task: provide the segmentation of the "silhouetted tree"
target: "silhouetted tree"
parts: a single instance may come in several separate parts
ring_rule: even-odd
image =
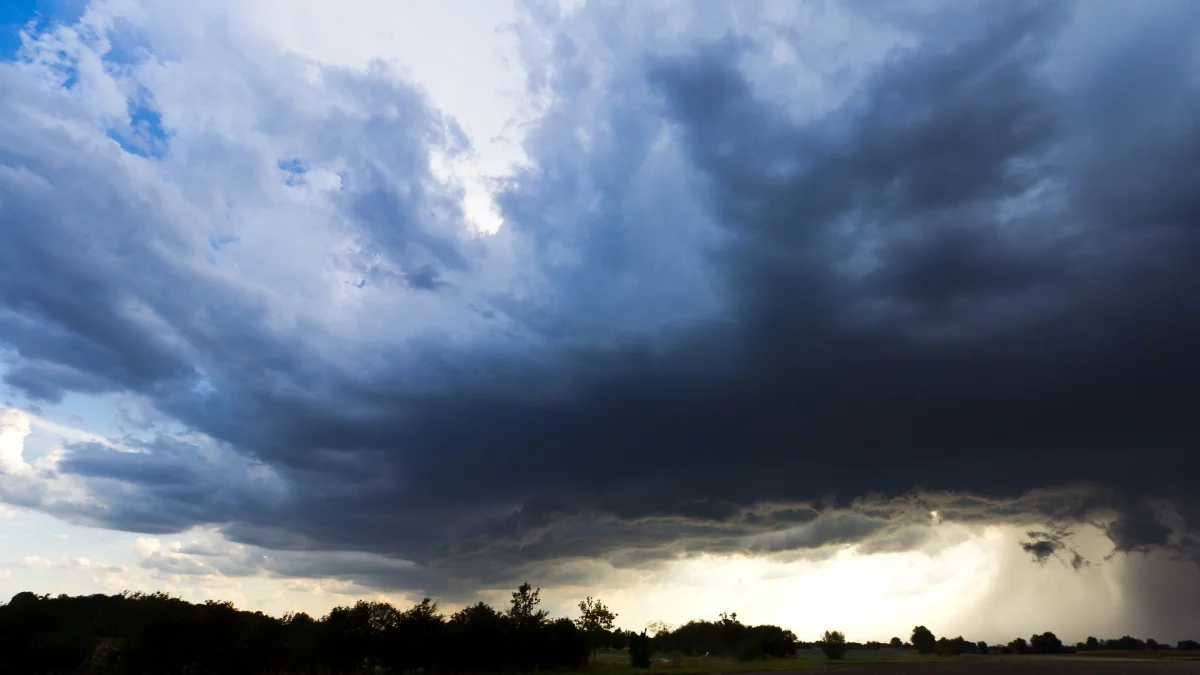
[[[827,659],[834,660],[840,660],[844,659],[847,649],[845,635],[839,631],[825,631],[822,636],[821,645],[821,649]]]
[[[747,648],[742,645],[746,627],[737,619],[737,613],[724,613],[719,614],[719,621],[715,623],[721,653],[730,654]]]
[[[483,672],[490,667],[496,668],[498,664],[508,664],[514,660],[512,653],[510,622],[507,617],[482,601],[454,613],[448,623],[449,642],[456,647],[449,650],[449,663],[454,670],[470,672]],[[461,645],[466,649],[456,648]]]
[[[610,646],[615,649],[624,649],[628,647],[629,643],[629,636],[633,634],[631,631],[624,631],[618,628],[612,632],[610,640]]]
[[[793,632],[774,625],[759,625],[745,628],[746,638],[754,643],[761,654],[778,658],[794,656],[797,650],[798,640]]]
[[[535,608],[540,602],[540,587],[535,589],[526,581],[512,595],[509,612],[509,617],[520,626],[535,626],[544,623],[548,615],[545,610],[539,610]]]
[[[1126,650],[1140,650],[1145,649],[1145,643],[1141,640],[1127,635],[1114,640],[1106,640],[1104,646],[1105,649]]]
[[[1183,640],[1178,642],[1176,648],[1180,650],[1193,651],[1200,651],[1200,642],[1193,640]]]
[[[360,601],[351,606],[336,607],[319,620],[301,612],[276,618],[257,612],[240,611],[228,602],[191,603],[160,593],[81,596],[18,594],[0,608],[0,675],[360,675],[373,672],[450,675],[493,673],[498,675],[578,669],[585,666],[592,647],[601,639],[613,646],[629,645],[631,665],[648,668],[653,650],[753,659],[793,655],[801,644],[792,632],[772,625],[746,626],[731,612],[714,621],[692,621],[674,630],[662,623],[653,637],[606,627],[605,606],[590,597],[580,608],[598,619],[596,623],[549,618],[539,608],[539,591],[526,583],[515,591],[510,609],[504,613],[480,602],[445,618],[435,601],[427,598],[403,610],[383,602]],[[914,628],[911,644],[925,646],[924,653],[955,654],[987,650],[986,643],[971,643],[961,637],[936,639],[925,627]],[[1015,640],[999,651],[1051,653],[1062,650],[1062,643],[1050,632]],[[1113,640],[1087,639],[1084,648],[1118,649],[1169,648],[1159,643],[1126,636]],[[831,630],[818,645],[831,658],[860,647]],[[1200,650],[1200,644],[1189,640],[1178,642],[1179,650]]]
[[[629,649],[631,665],[636,668],[648,669],[651,664],[651,639],[644,630],[639,634],[634,634],[630,636],[630,645]]]
[[[190,603],[158,593],[54,598],[23,593],[0,608],[0,673],[7,675],[77,674],[98,675],[265,675],[269,673],[347,675],[381,668],[394,672],[489,672],[504,673],[576,669],[585,665],[589,649],[586,635],[570,619],[516,621],[481,603],[462,610],[447,622],[429,598],[401,612],[388,603],[361,601],[350,607],[336,607],[319,621],[303,613],[274,618],[258,612],[242,612],[226,602]]]
[[[1060,639],[1052,632],[1046,632],[1040,635],[1036,634],[1031,636],[1029,644],[1030,649],[1033,653],[1042,654],[1054,654],[1063,652],[1063,645]]]
[[[976,644],[977,651],[981,654],[985,654],[989,653],[989,648],[988,644],[984,641],[978,641]]]
[[[689,622],[673,630],[660,622],[653,622],[650,627],[656,630],[653,639],[655,650],[663,652],[676,652],[688,655],[700,655],[705,654],[737,657],[751,660],[763,656],[784,657],[794,655],[799,643],[794,633],[774,625],[747,626],[739,621],[735,613],[722,613],[718,621],[697,620]]]
[[[936,641],[935,653],[940,656],[954,656],[963,654],[974,650],[976,645],[966,640],[961,636],[958,637],[951,639],[943,637]]]
[[[926,655],[935,653],[937,642],[935,636],[925,627],[923,625],[914,627],[911,637],[911,642],[914,647],[920,654]]]
[[[650,621],[646,626],[645,631],[652,637],[657,637],[672,632],[673,629],[671,625],[664,621],[660,620]]]
[[[578,604],[582,616],[576,620],[576,625],[588,635],[593,656],[599,643],[612,629],[617,615],[609,610],[602,602],[589,596]]]
[[[898,649],[903,647],[903,643],[899,637],[893,637],[889,642],[890,647]]]

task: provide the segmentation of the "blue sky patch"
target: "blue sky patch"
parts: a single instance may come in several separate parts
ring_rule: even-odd
[[[155,108],[152,94],[142,88],[137,95],[129,100],[129,123],[127,128],[111,129],[108,135],[114,140],[127,152],[145,157],[160,158],[165,155],[168,148],[169,134],[163,125],[161,115]]]
[[[20,33],[32,20],[40,29],[54,23],[68,23],[77,20],[82,14],[86,6],[85,0],[4,0],[0,5],[0,60],[13,60],[21,46]]]
[[[301,160],[297,158],[291,158],[289,159],[282,159],[277,162],[278,168],[287,174],[284,179],[284,183],[289,186],[301,185],[304,184],[304,176],[308,170],[307,165]]]

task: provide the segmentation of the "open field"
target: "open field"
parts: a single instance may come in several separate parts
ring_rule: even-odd
[[[1114,658],[1118,659],[1159,660],[1194,662],[1200,662],[1200,651],[1156,650],[1097,650],[1095,651],[1082,652],[1076,655],[1081,658]]]
[[[809,671],[815,673],[836,673],[840,675],[978,675],[1087,675],[1093,673],[1104,675],[1186,675],[1190,673],[1200,673],[1200,665],[1194,661],[1162,659],[1098,659],[1070,656],[1043,657],[1025,656],[987,656],[972,658],[965,658],[951,662],[914,662],[894,661],[887,663],[870,662],[864,663],[847,662],[836,664],[827,663]]]
[[[922,675],[1000,675],[1030,673],[1034,675],[1084,675],[1090,673],[1143,675],[1200,673],[1200,654],[1192,652],[1090,652],[1085,654],[1052,656],[1023,655],[1019,656],[1003,655],[947,657],[919,656],[910,650],[866,650],[850,652],[844,662],[829,662],[816,650],[805,650],[795,658],[767,660],[747,663],[724,658],[657,655],[650,671],[665,675],[775,675],[792,672],[850,675]],[[589,675],[644,675],[647,671],[630,668],[625,652],[601,652],[588,669]]]

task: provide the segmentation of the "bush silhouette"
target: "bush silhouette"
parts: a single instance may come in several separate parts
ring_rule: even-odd
[[[742,640],[738,646],[736,653],[736,660],[743,662],[748,662],[762,659],[764,655],[761,643],[751,638],[747,638]]]
[[[737,657],[750,648],[742,646],[748,642],[758,654],[780,657],[795,655],[798,643],[794,632],[772,625],[748,626],[740,622],[734,614],[721,614],[718,621],[699,620],[691,621],[673,630],[665,626],[658,627],[653,638],[655,649],[661,652],[680,653],[687,655],[713,655]]]
[[[843,633],[839,631],[825,631],[822,637],[821,645],[821,649],[827,659],[834,660],[843,660],[848,649],[845,637]]]
[[[651,639],[644,630],[639,634],[630,635],[629,642],[629,652],[631,665],[636,668],[650,668],[651,662]]]

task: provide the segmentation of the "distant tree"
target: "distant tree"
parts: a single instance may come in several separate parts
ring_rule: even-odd
[[[1007,645],[1011,653],[1018,654],[1026,654],[1030,652],[1029,646],[1023,638],[1017,638]]]
[[[903,647],[903,643],[899,637],[893,637],[889,642],[889,646],[892,648],[898,649]]]
[[[1200,651],[1200,642],[1193,640],[1182,640],[1177,643],[1177,649],[1191,651]]]
[[[35,603],[40,599],[48,599],[48,596],[40,597],[32,592],[26,591],[24,592],[19,592],[11,598],[8,604],[15,607],[24,604]]]
[[[652,644],[651,639],[644,629],[641,634],[631,634],[629,651],[631,664],[634,668],[649,669],[651,664],[651,654]]]
[[[535,608],[540,602],[540,588],[534,589],[527,580],[513,593],[510,602],[509,616],[518,626],[538,626],[544,624],[548,615],[545,610],[539,610]]]
[[[534,643],[525,655],[526,659],[532,663],[532,670],[537,671],[547,670],[553,668],[577,670],[587,665],[589,652],[587,635],[577,627],[571,619],[561,618],[544,622],[535,632],[536,637]]]
[[[984,641],[979,641],[976,645],[977,651],[981,654],[985,654],[989,653],[989,649],[988,644]]]
[[[505,615],[483,602],[477,602],[458,611],[450,617],[448,624],[451,645],[470,645],[470,649],[452,650],[452,662],[455,667],[474,672],[483,672],[498,662],[497,656],[507,657],[511,645],[510,622]]]
[[[919,653],[924,655],[933,654],[936,650],[936,646],[937,642],[935,636],[925,627],[922,625],[914,628],[912,632],[911,643]]]
[[[1140,650],[1145,649],[1145,642],[1139,639],[1127,635],[1115,640],[1107,640],[1105,643],[1105,649],[1126,650]]]
[[[652,636],[658,636],[670,633],[672,630],[672,626],[664,621],[656,620],[648,623],[644,632],[648,632]]]
[[[578,604],[582,616],[575,622],[579,629],[583,630],[588,636],[592,654],[594,655],[599,643],[612,629],[617,615],[611,611],[599,600],[589,596]]]
[[[1084,644],[1086,649],[1091,650],[1095,650],[1100,648],[1099,641],[1093,636],[1088,636]]]
[[[779,658],[794,656],[797,650],[798,639],[793,632],[774,625],[759,625],[745,628],[744,632],[745,638],[753,643],[761,654]]]
[[[613,631],[610,637],[610,646],[615,649],[624,649],[628,647],[629,641],[629,636],[634,633],[624,631],[618,628]]]
[[[443,662],[443,643],[445,636],[445,619],[439,611],[439,604],[429,598],[425,599],[399,614],[396,625],[383,633],[386,644],[385,650],[388,656],[385,665],[388,669],[398,672],[415,672],[421,670],[431,670]]]
[[[1046,632],[1039,635],[1035,634],[1030,639],[1029,647],[1032,652],[1038,654],[1055,654],[1063,652],[1063,645],[1060,639],[1052,632]]]
[[[1146,649],[1152,650],[1156,650],[1160,648],[1159,643],[1154,638],[1149,638],[1145,641],[1146,645]]]
[[[961,636],[951,639],[943,637],[937,640],[935,646],[935,653],[939,656],[955,656],[963,654],[973,650],[976,646],[966,640]]]
[[[139,675],[245,675],[388,672],[457,674],[483,673],[558,672],[583,668],[588,656],[587,636],[568,618],[520,627],[512,619],[479,602],[444,620],[433,600],[426,599],[402,611],[387,603],[363,601],[333,609],[319,620],[299,612],[275,619],[260,612],[238,611],[231,603],[215,601],[194,604],[160,593],[126,593],[114,596],[60,597],[20,595],[15,602],[0,605],[0,672],[4,675]],[[534,615],[538,615],[535,602],[526,602]]]
[[[735,655],[748,654],[755,650],[755,646],[747,643],[746,626],[738,620],[736,612],[732,613],[721,612],[718,620],[715,624],[719,645],[714,645],[721,651]],[[761,646],[757,650],[761,655]]]
[[[840,660],[844,659],[847,649],[847,645],[845,635],[840,631],[825,631],[822,636],[821,645],[821,649],[827,659],[834,660]]]

